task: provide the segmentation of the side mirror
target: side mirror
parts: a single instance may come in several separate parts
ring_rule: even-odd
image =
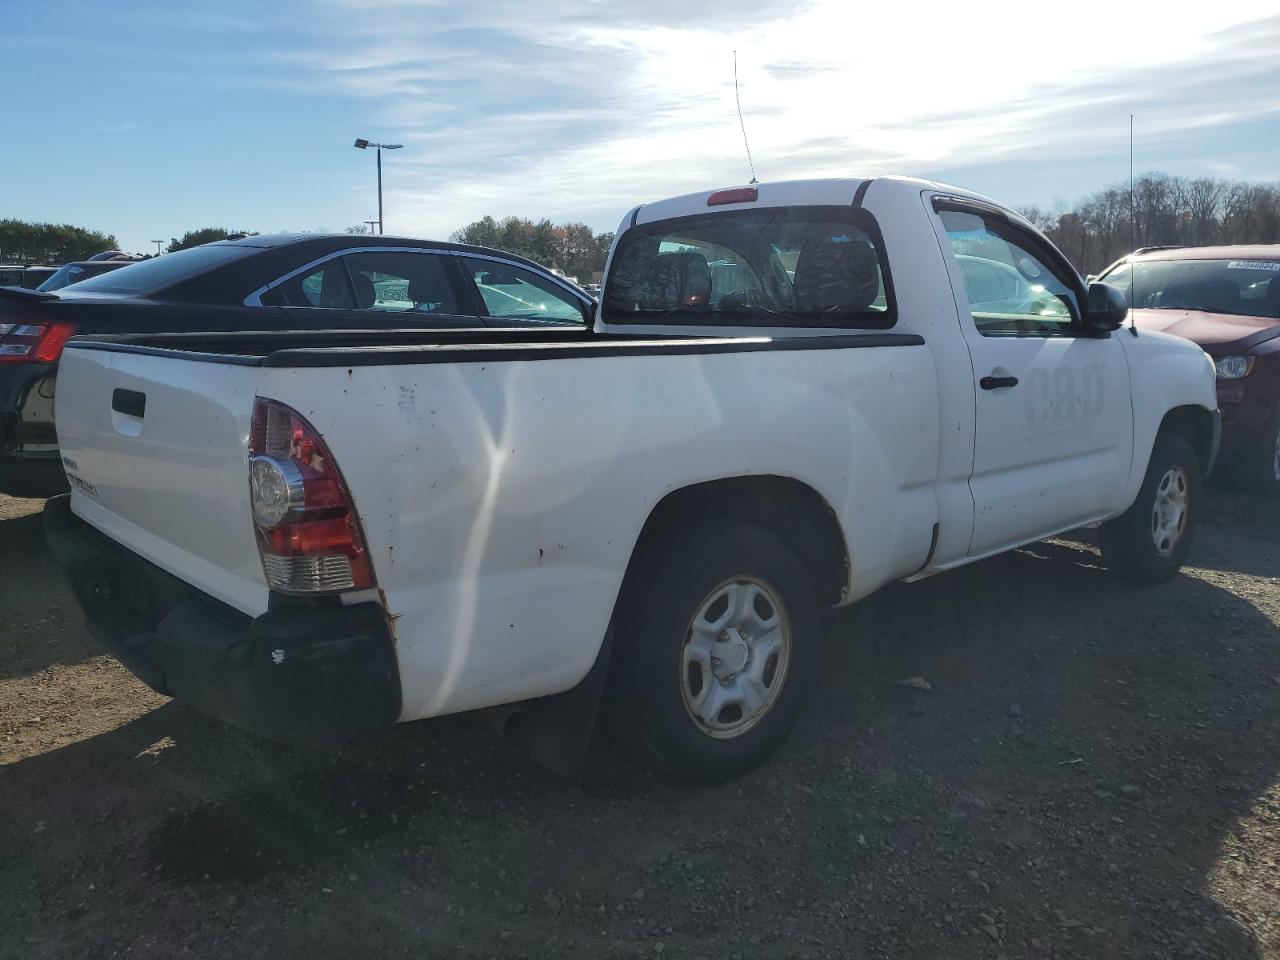
[[[1115,286],[1104,282],[1093,282],[1088,285],[1088,302],[1083,325],[1086,330],[1092,333],[1105,333],[1119,328],[1126,320],[1129,308],[1127,297],[1124,292]]]

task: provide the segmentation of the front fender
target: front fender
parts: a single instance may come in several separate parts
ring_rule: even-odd
[[[1134,436],[1133,453],[1124,503],[1127,507],[1136,498],[1145,475],[1157,434],[1168,413],[1180,407],[1197,407],[1209,412],[1217,412],[1216,375],[1213,362],[1200,347],[1183,338],[1155,331],[1141,330],[1134,334],[1126,329],[1115,332],[1123,347],[1130,373]]]

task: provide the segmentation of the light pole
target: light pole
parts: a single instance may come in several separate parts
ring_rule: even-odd
[[[383,223],[382,182],[381,167],[381,149],[393,150],[402,148],[403,144],[388,144],[374,143],[362,138],[357,138],[354,143],[355,148],[363,150],[373,146],[377,152],[378,213],[378,231],[380,235],[384,232]]]
[[[161,248],[164,241],[162,240],[154,240],[150,241],[157,245],[157,257],[162,253]]]

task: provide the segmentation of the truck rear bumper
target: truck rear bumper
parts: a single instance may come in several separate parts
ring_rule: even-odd
[[[254,619],[238,612],[157,568],[98,532],[71,513],[69,494],[49,499],[44,514],[45,535],[84,611],[90,633],[130,670],[157,692],[170,695],[204,713],[272,739],[297,743],[333,742],[392,726],[401,714],[401,689],[393,636],[383,607],[371,602],[343,606],[335,600],[326,603],[271,595],[268,612]]]

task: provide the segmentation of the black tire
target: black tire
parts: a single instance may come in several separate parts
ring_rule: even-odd
[[[1256,443],[1243,452],[1236,466],[1236,472],[1240,482],[1249,492],[1268,497],[1280,497],[1280,403],[1268,421],[1267,426]]]
[[[640,548],[630,567],[615,619],[617,667],[614,677],[618,724],[661,775],[702,783],[719,783],[737,776],[762,762],[785,739],[807,699],[815,670],[820,614],[809,572],[786,541],[768,528],[735,519],[710,518],[680,525]],[[757,720],[737,734],[711,734],[686,705],[686,692],[696,665],[685,665],[685,643],[693,636],[692,623],[717,590],[726,589],[729,583],[758,586],[777,604],[780,621],[791,629],[784,670],[775,654],[773,680],[781,685]],[[732,720],[732,706],[716,717]],[[717,678],[708,674],[703,683],[719,683]],[[739,708],[743,724],[749,721],[744,709]],[[769,598],[761,606],[769,610]]]
[[[1103,525],[1100,538],[1104,560],[1111,571],[1126,581],[1139,584],[1156,584],[1168,580],[1181,568],[1191,547],[1201,511],[1203,486],[1202,466],[1197,455],[1188,442],[1176,434],[1162,433],[1157,436],[1147,470],[1137,498],[1125,513]],[[1163,550],[1154,536],[1156,501],[1167,476],[1172,471],[1181,471],[1181,481],[1186,487],[1186,508],[1180,534]]]

